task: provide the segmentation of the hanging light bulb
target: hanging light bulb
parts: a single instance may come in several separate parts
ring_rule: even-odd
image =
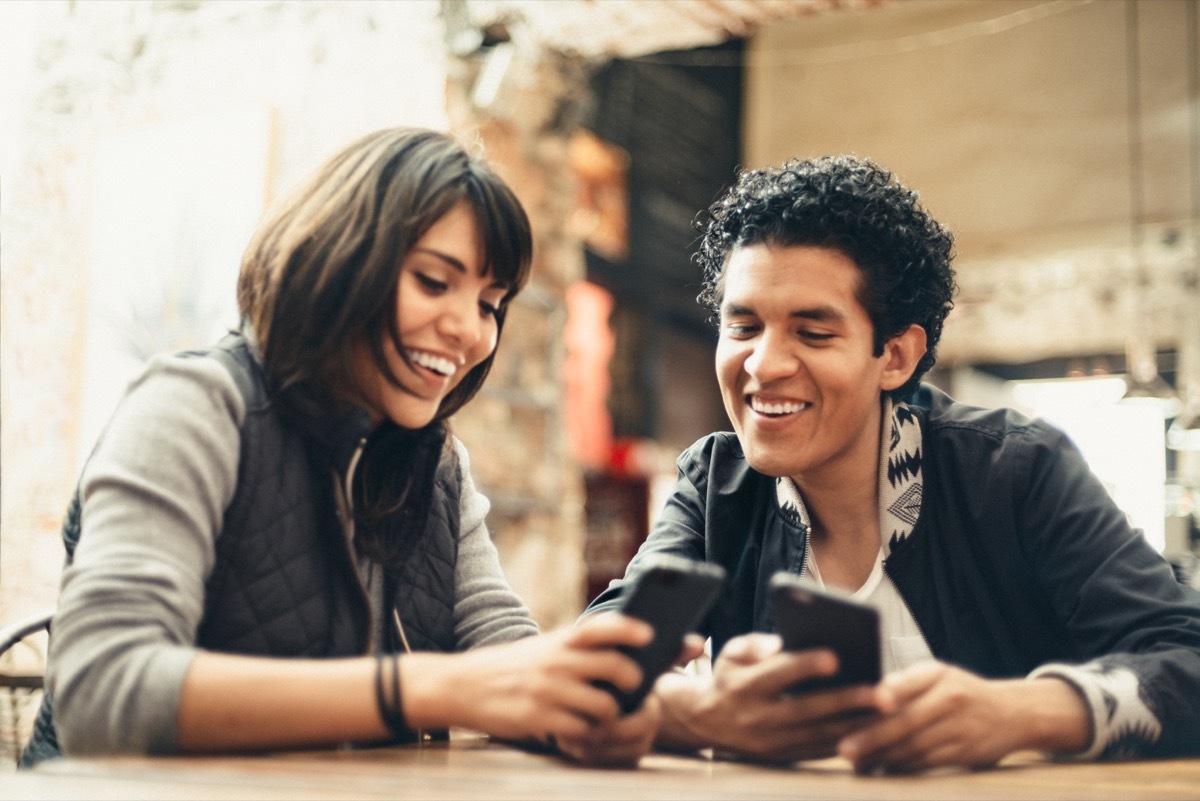
[[[1181,451],[1200,451],[1200,406],[1186,407],[1172,423],[1167,432],[1167,444],[1170,449]]]
[[[1192,146],[1189,160],[1190,174],[1191,228],[1192,258],[1190,271],[1183,284],[1187,299],[1182,307],[1179,354],[1179,366],[1176,372],[1183,400],[1183,409],[1167,430],[1167,447],[1177,451],[1200,451],[1200,44],[1193,36],[1188,43],[1189,89],[1189,133]],[[1193,2],[1188,9],[1188,25],[1195,30],[1198,14],[1197,5]]]
[[[1151,405],[1160,409],[1165,419],[1170,419],[1178,414],[1182,405],[1178,396],[1173,389],[1158,372],[1156,355],[1153,346],[1141,338],[1134,337],[1127,342],[1127,365],[1126,390],[1121,399],[1121,403],[1131,404],[1135,403]]]
[[[1126,5],[1127,23],[1126,27],[1128,60],[1128,99],[1130,207],[1131,252],[1136,266],[1135,302],[1133,332],[1126,343],[1127,388],[1121,402],[1153,405],[1161,409],[1166,420],[1178,414],[1181,405],[1178,396],[1158,372],[1155,342],[1150,332],[1150,279],[1144,259],[1144,209],[1142,139],[1141,134],[1141,89],[1138,8],[1134,2]]]

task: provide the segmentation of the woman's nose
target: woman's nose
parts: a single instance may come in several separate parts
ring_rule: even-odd
[[[462,347],[469,347],[479,342],[483,335],[482,318],[478,305],[474,300],[453,302],[439,318],[439,329],[445,335],[452,338]]]

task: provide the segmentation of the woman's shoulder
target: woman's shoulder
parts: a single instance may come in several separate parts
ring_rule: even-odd
[[[165,413],[216,414],[231,416],[240,422],[244,417],[248,399],[253,394],[249,387],[255,383],[254,369],[248,365],[241,366],[227,357],[227,352],[215,347],[160,354],[148,360],[137,377],[129,385],[125,394],[125,403],[160,409]]]

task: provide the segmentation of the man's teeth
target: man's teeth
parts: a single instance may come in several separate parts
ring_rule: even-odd
[[[415,351],[408,351],[407,354],[410,360],[414,363],[438,373],[447,376],[452,376],[457,370],[457,365],[445,358],[441,357],[437,357],[427,353]]]
[[[755,398],[751,398],[751,406],[753,410],[759,413],[773,415],[777,415],[788,414],[798,412],[806,408],[808,404],[795,402],[768,402]]]

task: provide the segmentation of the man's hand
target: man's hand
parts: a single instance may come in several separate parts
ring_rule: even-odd
[[[1055,678],[1035,679],[988,680],[956,667],[937,662],[926,662],[887,676],[882,685],[894,695],[896,710],[870,726],[843,739],[837,751],[853,763],[857,772],[912,772],[946,766],[977,768],[990,766],[1014,751],[1029,748],[1063,752],[1083,750],[1090,736],[1090,716],[1084,702],[1068,684]]]
[[[669,747],[712,747],[752,758],[786,762],[834,755],[839,741],[891,708],[890,695],[879,687],[862,686],[798,695],[787,695],[784,690],[799,681],[832,675],[837,671],[836,655],[829,651],[782,652],[778,636],[751,633],[731,640],[717,659],[711,680],[677,675],[664,676],[655,689],[664,706],[662,745]]]

